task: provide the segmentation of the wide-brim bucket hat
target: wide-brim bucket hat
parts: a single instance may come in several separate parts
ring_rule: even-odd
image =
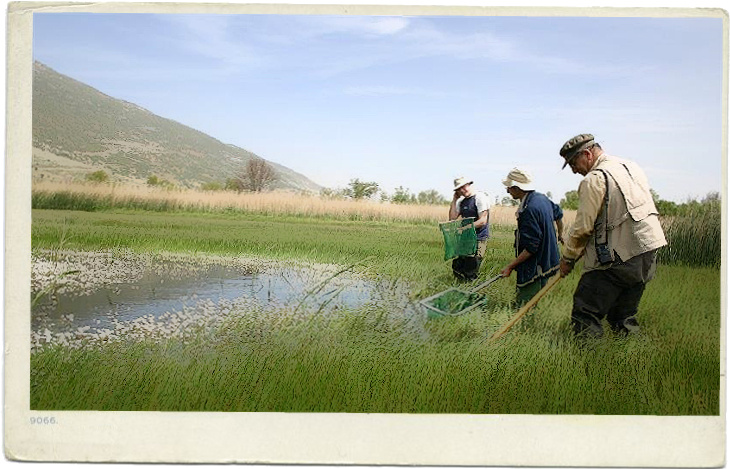
[[[503,182],[506,187],[517,187],[524,191],[529,191],[534,190],[532,186],[532,178],[530,174],[526,171],[519,168],[513,168],[508,174],[506,178]]]
[[[472,184],[474,182],[464,177],[459,177],[454,180],[454,189],[452,190],[456,191],[462,187],[468,184]]]

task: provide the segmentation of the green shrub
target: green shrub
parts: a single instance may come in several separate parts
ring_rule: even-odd
[[[102,183],[107,182],[110,180],[109,176],[105,171],[101,170],[87,174],[86,176],[86,180],[92,182]]]

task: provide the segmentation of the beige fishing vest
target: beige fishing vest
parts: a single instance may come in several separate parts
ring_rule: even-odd
[[[638,165],[630,161],[606,155],[590,172],[599,172],[598,176],[603,177],[599,170],[603,170],[606,174],[609,198],[608,205],[607,230],[608,248],[619,256],[621,260],[626,261],[635,256],[656,249],[667,244],[645,174]],[[603,234],[595,230],[589,239],[585,249],[584,271],[607,268],[611,265],[602,265],[598,262],[595,241],[597,235],[601,241]],[[603,202],[597,219],[602,219]]]

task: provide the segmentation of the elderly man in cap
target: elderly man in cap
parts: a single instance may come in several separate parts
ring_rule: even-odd
[[[646,175],[636,163],[606,154],[591,134],[582,134],[568,140],[561,148],[560,154],[565,160],[563,168],[568,164],[573,172],[584,176],[579,186],[579,205],[574,223],[566,238],[560,267],[562,276],[568,275],[579,257],[584,254],[583,273],[575,292],[572,313],[573,330],[577,335],[600,336],[604,333],[601,321],[605,318],[615,333],[622,334],[637,331],[639,326],[635,317],[646,284],[655,274],[657,250],[666,244]]]
[[[474,256],[460,256],[452,261],[452,270],[457,278],[465,280],[473,280],[477,278],[480,266],[486,250],[486,242],[489,236],[489,215],[490,205],[486,194],[475,190],[472,181],[462,177],[454,179],[454,194],[449,211],[449,221],[459,218],[475,218],[474,226],[477,237],[477,250]]]
[[[517,228],[515,232],[515,258],[500,272],[503,277],[509,277],[513,270],[517,270],[517,289],[516,302],[519,307],[530,300],[547,282],[548,278],[559,272],[560,255],[558,241],[562,242],[563,223],[562,219],[563,215],[561,208],[544,195],[534,190],[532,186],[532,179],[528,172],[514,167],[503,182],[513,199],[521,201],[517,212]]]

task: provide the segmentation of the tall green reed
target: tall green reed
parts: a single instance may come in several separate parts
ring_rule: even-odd
[[[722,220],[720,204],[703,204],[685,214],[663,219],[663,225],[668,245],[660,249],[658,255],[659,262],[678,265],[719,267],[721,263],[722,237]]]

